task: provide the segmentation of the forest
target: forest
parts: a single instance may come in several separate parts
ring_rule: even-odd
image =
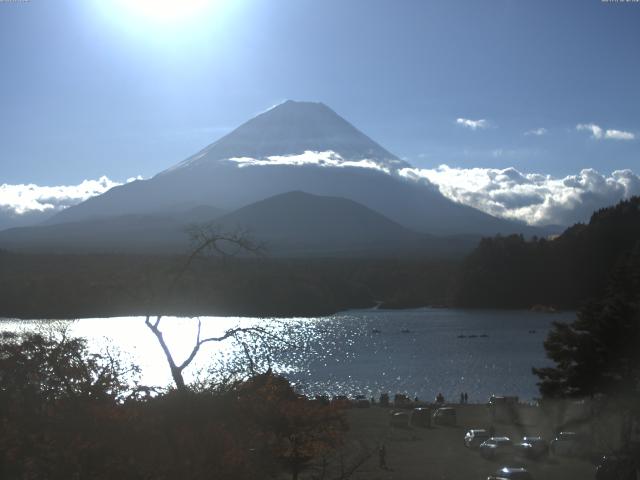
[[[537,306],[548,309],[577,309],[592,299],[602,297],[614,272],[629,261],[629,255],[640,248],[640,197],[633,197],[614,206],[594,212],[588,224],[576,224],[554,239],[536,238],[529,240],[517,235],[502,237],[484,238],[477,247],[463,262],[452,287],[452,304],[469,308],[529,308]]]
[[[314,259],[230,258],[200,257],[196,259],[171,294],[166,295],[170,285],[185,261],[186,256],[102,255],[39,255],[2,252],[0,256],[0,316],[23,318],[73,318],[156,314],[277,316],[324,315],[351,308],[368,308],[378,305],[387,308],[408,308],[447,303],[448,289],[456,270],[456,262],[451,260],[407,259]]]

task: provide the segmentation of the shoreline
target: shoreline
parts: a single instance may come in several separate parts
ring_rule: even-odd
[[[357,307],[328,311],[312,311],[288,315],[269,312],[261,314],[246,314],[243,310],[230,312],[226,311],[222,312],[216,311],[197,312],[189,311],[175,312],[169,311],[159,314],[164,317],[187,318],[209,317],[222,318],[233,318],[252,319],[256,318],[271,319],[324,318],[352,312],[397,312],[432,311],[459,311],[484,313],[493,311],[503,313],[515,312],[548,315],[560,315],[577,312],[577,308],[554,309],[549,311],[530,308],[476,307],[465,307],[452,305],[442,306],[427,305],[421,306],[397,307],[376,306],[366,308]],[[104,319],[138,317],[144,318],[148,314],[135,311],[130,313],[116,313],[103,315],[98,312],[92,314],[84,313],[74,315],[70,314],[63,316],[47,316],[31,314],[25,315],[0,312],[0,322],[8,320],[41,321],[67,321],[93,319]],[[157,312],[149,315],[155,317]]]

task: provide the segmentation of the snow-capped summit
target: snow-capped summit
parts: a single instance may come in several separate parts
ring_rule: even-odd
[[[288,100],[258,115],[194,155],[167,171],[172,171],[218,161],[233,160],[242,165],[254,163],[258,165],[287,164],[286,157],[294,157],[291,164],[300,165],[304,163],[323,164],[323,158],[330,157],[331,161],[329,166],[341,166],[345,162],[350,166],[359,166],[391,171],[409,166],[363,133],[323,103],[295,101]]]

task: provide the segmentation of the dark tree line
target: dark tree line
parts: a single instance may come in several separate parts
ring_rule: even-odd
[[[634,197],[615,206],[597,211],[592,216],[588,224],[576,224],[554,240],[535,238],[529,241],[520,236],[485,238],[463,264],[454,287],[453,301],[456,305],[470,307],[528,308],[536,305],[553,306],[557,308],[577,308],[592,299],[602,297],[615,269],[640,242],[640,197]]]
[[[392,308],[412,307],[446,303],[448,289],[457,267],[457,262],[420,259],[361,259],[303,258],[295,259],[273,258],[196,258],[171,297],[166,296],[170,283],[184,263],[184,257],[173,256],[113,255],[52,255],[6,253],[0,255],[0,316],[26,318],[65,318],[144,315],[151,311],[169,315],[189,315],[305,316],[329,314],[351,308],[368,308],[379,302]]]

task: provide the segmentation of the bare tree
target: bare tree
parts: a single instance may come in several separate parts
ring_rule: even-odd
[[[241,253],[260,255],[265,251],[262,246],[252,241],[245,232],[225,233],[211,225],[191,227],[188,232],[192,240],[194,246],[181,267],[172,279],[166,295],[171,296],[179,282],[190,268],[197,257],[207,253],[225,257],[235,256]],[[233,338],[240,342],[248,358],[250,373],[254,373],[254,365],[245,340],[241,337],[245,334],[258,334],[266,336],[271,334],[261,327],[238,327],[229,329],[220,336],[202,338],[202,321],[198,318],[197,332],[193,348],[185,360],[180,363],[176,361],[169,347],[161,329],[162,315],[146,315],[145,323],[154,335],[162,349],[168,363],[175,386],[180,391],[186,391],[187,387],[184,380],[183,372],[194,360],[203,345],[207,343],[220,342]]]

